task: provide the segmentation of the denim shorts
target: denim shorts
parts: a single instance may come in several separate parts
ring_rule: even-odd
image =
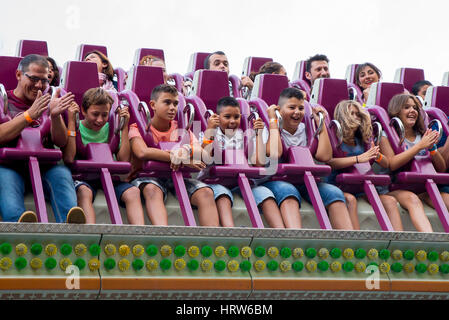
[[[440,192],[449,193],[449,185],[445,184],[447,185],[438,185],[438,188]]]
[[[240,189],[238,186],[233,188],[232,190],[222,185],[218,184],[211,184],[210,186],[214,192],[214,199],[216,200],[222,196],[228,196],[231,201],[231,205],[233,205],[233,197],[232,193],[235,192],[241,195]],[[252,192],[257,206],[258,206],[267,199],[271,198],[275,199],[274,194],[267,187],[261,186],[257,186],[252,188]]]
[[[125,191],[134,186],[130,184],[130,183],[118,181],[113,181],[114,188],[118,203],[121,207],[126,208],[125,204],[121,199],[122,196]],[[93,201],[95,200],[96,194],[98,189],[102,189],[102,185],[100,181],[99,180],[91,181],[88,182],[84,181],[75,180],[74,182],[75,190],[77,190],[81,185],[85,185],[86,186],[92,191],[93,195]]]
[[[171,178],[165,178],[143,177],[134,179],[131,183],[132,185],[137,187],[142,190],[145,185],[150,183],[155,185],[161,189],[164,195],[164,201],[166,200],[168,191],[170,191],[175,195],[175,189],[174,184]],[[206,187],[211,188],[211,186],[205,183],[195,179],[189,178],[184,178],[184,181],[189,198],[190,199],[195,192],[200,189]]]

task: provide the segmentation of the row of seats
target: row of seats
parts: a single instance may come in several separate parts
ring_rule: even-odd
[[[318,104],[324,106],[332,116],[336,103],[347,98],[348,86],[347,80],[335,79],[319,79],[312,92],[310,103],[306,103],[306,127],[308,131],[309,148],[295,147],[287,150],[285,155],[290,165],[279,165],[278,172],[278,179],[294,178],[296,182],[305,182],[309,185],[313,209],[320,227],[326,229],[331,227],[319,195],[315,191],[314,185],[316,178],[329,174],[331,168],[317,165],[311,161],[310,151],[316,144],[314,124],[310,120],[311,108]],[[192,119],[199,120],[204,131],[207,111],[214,109],[219,98],[229,95],[228,77],[224,72],[199,70],[195,74],[196,84],[193,94],[187,97],[180,96],[178,119],[182,127],[187,127]],[[157,85],[164,82],[161,68],[137,66],[129,83],[130,89],[124,90],[113,96],[115,101],[113,110],[121,105],[130,105],[132,121],[137,123],[141,133],[148,145],[154,145],[151,135],[147,129],[151,111],[145,106],[150,92]],[[115,196],[108,192],[110,185],[111,174],[126,172],[130,168],[125,164],[121,165],[112,161],[114,146],[111,141],[107,147],[103,145],[97,150],[93,150],[94,146],[88,147],[85,162],[76,163],[73,168],[75,174],[85,174],[95,172],[101,174],[112,223],[122,224],[121,214],[114,200]],[[243,113],[242,130],[249,126],[248,119],[255,110],[268,125],[268,121],[265,110],[269,104],[276,103],[281,90],[292,85],[287,77],[278,75],[259,75],[256,80],[256,96],[250,100],[238,99]],[[217,178],[224,177],[222,183],[227,184],[226,179],[234,183],[236,176],[242,189],[244,201],[253,227],[263,227],[263,222],[254,203],[247,179],[261,174],[260,169],[251,167],[244,161],[245,155],[239,154],[240,160],[238,167],[231,161],[223,166],[218,166],[210,171],[208,178],[215,182]],[[381,122],[383,129],[387,131],[395,152],[401,151],[400,138],[390,127],[389,119],[384,111],[392,95],[404,92],[404,85],[395,83],[376,83],[370,93],[367,110]],[[89,88],[98,86],[95,66],[90,63],[72,61],[65,64],[62,88],[74,93],[79,104],[83,93]],[[342,179],[368,191],[368,195],[382,230],[389,230],[391,226],[371,184],[390,184],[388,178],[369,174],[369,181],[366,177],[366,169],[356,165],[353,172]],[[191,173],[187,171],[172,172],[166,164],[149,161],[145,166],[146,174],[171,176],[176,183],[178,196],[184,223],[191,226],[196,224],[194,216],[183,186],[182,177]],[[425,171],[431,168],[423,159],[417,159],[412,172],[404,172],[402,182],[410,186],[418,187],[427,186],[428,191],[434,190],[435,183],[448,183],[447,177],[440,174],[436,175],[435,170]],[[426,99],[429,119],[447,115],[442,108],[448,96],[447,87],[432,87],[431,93]],[[444,230],[449,231],[447,209],[436,206],[438,215]],[[33,157],[40,161],[56,160],[39,154],[34,147],[33,153],[30,157],[30,150],[24,150],[23,156],[29,158]],[[338,136],[333,130],[329,130],[335,153],[338,153]],[[117,121],[111,117],[111,131],[117,126]],[[40,128],[27,128],[26,132],[32,130],[41,132],[45,125]],[[228,157],[225,153],[224,159],[235,159],[236,154]],[[22,135],[22,140],[27,139],[32,135]],[[449,133],[446,119],[445,133]],[[330,127],[330,121],[326,125]]]

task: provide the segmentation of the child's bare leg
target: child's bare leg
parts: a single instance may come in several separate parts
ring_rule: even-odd
[[[346,202],[346,205],[348,209],[349,214],[352,226],[354,230],[360,230],[360,225],[358,215],[357,202],[357,198],[353,195],[349,193],[345,192],[344,193],[345,198]]]
[[[293,197],[291,197],[286,199],[281,203],[280,208],[280,212],[284,223],[286,228],[291,228],[300,229],[302,226],[301,221],[301,217],[300,212],[299,203],[297,199]]]
[[[329,215],[330,222],[334,229],[350,230],[354,230],[349,213],[348,209],[346,205],[343,201],[336,201],[327,206],[327,208]]]
[[[142,191],[145,200],[145,204],[147,211],[148,216],[153,226],[154,225],[164,225],[164,226],[168,225],[168,216],[166,208],[164,204],[164,195],[162,191],[159,187],[151,183],[149,183],[144,186]]]
[[[403,227],[402,222],[400,216],[399,210],[397,206],[397,199],[390,195],[379,195],[380,199],[389,218],[394,230],[397,231],[403,231]]]
[[[226,227],[234,227],[234,224],[232,212],[232,206],[231,201],[228,196],[221,196],[216,200],[216,204],[219,216],[220,224],[221,226]]]
[[[202,226],[219,226],[219,218],[216,204],[214,199],[214,195],[212,189],[204,187],[199,189],[192,194],[191,199],[191,203],[198,207],[198,212],[199,224]]]
[[[401,190],[397,190],[389,193],[388,194],[396,198],[402,207],[408,210],[411,220],[417,231],[424,232],[433,232],[433,230],[429,220],[425,213],[424,208],[422,202],[418,196],[414,193],[409,191]]]
[[[84,211],[84,213],[86,217],[86,224],[94,224],[96,223],[94,207],[93,206],[93,194],[91,189],[85,185],[80,185],[77,189],[77,194],[78,206],[80,206]]]
[[[269,198],[265,200],[260,204],[261,209],[270,228],[285,228],[285,227],[279,208],[277,204],[273,198]]]
[[[124,191],[120,199],[125,203],[128,221],[131,225],[144,225],[145,223],[144,218],[144,214],[140,196],[140,190],[136,187],[132,187]]]

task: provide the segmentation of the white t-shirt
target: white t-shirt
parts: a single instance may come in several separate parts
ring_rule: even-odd
[[[292,134],[284,129],[281,130],[280,134],[287,147],[296,146],[307,146],[307,135],[305,129],[305,125],[304,123],[300,123],[295,133],[293,134]],[[269,130],[265,127],[263,130],[263,140],[265,144],[268,142],[269,134]]]

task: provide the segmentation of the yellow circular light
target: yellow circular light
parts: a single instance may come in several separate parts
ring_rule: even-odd
[[[273,246],[269,248],[267,253],[269,257],[274,258],[276,258],[279,254],[279,250],[278,248]]]
[[[318,257],[320,257],[322,259],[327,259],[325,258],[329,257],[329,250],[326,248],[322,248],[320,249],[319,249],[318,253]]]
[[[285,260],[280,263],[279,267],[281,271],[286,272],[290,271],[292,269],[292,265],[289,261]]]
[[[449,260],[449,253],[448,251],[445,251],[441,252],[440,256],[440,260],[442,260],[444,262],[448,262]]]
[[[200,250],[198,246],[190,246],[188,249],[188,255],[192,258],[194,258],[198,256],[200,252]]]
[[[369,259],[373,260],[378,258],[378,250],[373,248],[368,251],[367,255]]]
[[[15,251],[18,256],[22,256],[26,254],[28,250],[27,246],[23,243],[19,243],[21,244],[16,245]]]
[[[202,270],[206,272],[211,270],[213,267],[213,262],[211,260],[207,259],[206,259],[201,262],[201,266]]]
[[[172,249],[170,245],[163,245],[160,250],[160,252],[163,257],[167,257],[171,255],[172,253]]]
[[[439,266],[436,264],[433,263],[428,266],[428,272],[432,275],[434,275],[438,273],[439,271]]]
[[[330,268],[333,272],[339,272],[342,268],[342,266],[340,262],[336,261],[335,261],[331,263]]]
[[[77,256],[84,256],[82,255],[86,254],[87,250],[87,246],[81,243],[75,246],[74,251]]]
[[[113,244],[107,244],[104,249],[105,254],[108,256],[110,256],[115,255],[115,254],[117,250],[115,245]]]
[[[184,269],[186,267],[186,263],[184,259],[180,258],[178,259],[176,259],[174,263],[175,268],[179,271]]]
[[[264,270],[266,266],[265,262],[261,260],[257,260],[256,262],[255,260],[254,266],[255,270],[259,272],[263,271]]]
[[[245,246],[241,248],[241,253],[242,257],[247,258],[249,258],[252,254],[252,250],[249,246]]]
[[[151,259],[147,261],[146,266],[149,271],[154,271],[158,269],[158,263],[155,259]]]
[[[354,250],[351,248],[346,248],[343,252],[343,254],[344,258],[348,259],[352,259],[354,256]]]
[[[384,262],[379,265],[379,269],[381,273],[387,273],[389,272],[391,268],[389,263],[385,262]]]
[[[418,250],[420,251],[417,251],[416,255],[416,259],[421,262],[426,260],[427,259],[427,255],[426,251],[422,250]]]
[[[235,260],[230,260],[227,265],[229,271],[234,272],[238,271],[239,267],[239,263]]]
[[[294,248],[293,253],[293,257],[297,259],[302,257],[304,256],[304,252],[302,248]]]
[[[222,257],[226,255],[226,249],[222,246],[217,246],[215,250],[215,255],[218,257]]]
[[[355,266],[355,270],[359,273],[365,272],[366,268],[366,264],[363,262],[357,262]]]
[[[139,245],[134,245],[132,251],[134,256],[138,257],[143,255],[145,251],[144,247],[142,245],[138,244]]]
[[[41,259],[37,258],[33,258],[30,262],[30,264],[31,268],[36,270],[41,268],[43,264]]]
[[[100,267],[100,261],[96,258],[92,258],[90,261],[89,259],[88,266],[91,271],[95,271],[99,269]]]
[[[48,256],[52,256],[56,254],[58,249],[57,249],[56,245],[52,244],[48,244],[45,248],[45,251]]]
[[[127,245],[122,245],[120,246],[118,251],[120,255],[124,257],[130,254],[130,250],[131,251],[129,246]]]
[[[393,251],[392,254],[392,258],[396,260],[401,260],[403,258],[403,254],[401,250],[397,249]]]
[[[406,263],[404,266],[404,272],[409,273],[410,273],[414,272],[414,268],[415,270],[413,263]]]
[[[64,258],[62,259],[61,259],[59,264],[61,269],[64,271],[65,271],[68,266],[72,265],[72,263],[70,259],[68,258]]]
[[[5,257],[1,259],[0,260],[0,269],[2,269],[4,271],[8,270],[12,265],[12,261],[9,257]]]
[[[317,265],[316,261],[312,260],[309,260],[306,264],[306,268],[309,272],[313,272],[316,271],[317,267]]]
[[[119,270],[123,272],[128,270],[130,266],[130,261],[127,259],[121,259],[120,261],[119,259],[118,266]]]

